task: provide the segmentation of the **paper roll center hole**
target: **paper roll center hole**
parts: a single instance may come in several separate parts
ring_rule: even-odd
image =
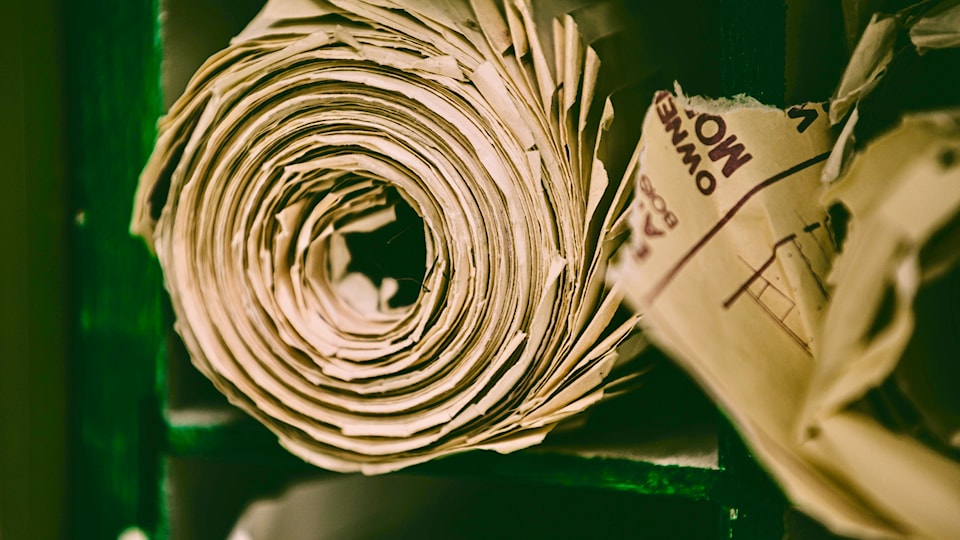
[[[425,263],[426,255],[425,232],[422,218],[397,192],[395,188],[389,187],[387,191],[387,200],[394,208],[396,219],[372,231],[349,233],[344,235],[352,259],[345,270],[362,274],[380,289],[394,286],[384,282],[392,279],[396,285],[396,290],[387,302],[389,308],[407,307],[416,301],[421,291],[426,272]]]

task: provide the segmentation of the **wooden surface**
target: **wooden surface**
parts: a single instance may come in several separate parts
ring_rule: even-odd
[[[141,243],[127,233],[136,180],[155,139],[155,122],[162,108],[159,84],[160,57],[157,6],[149,0],[94,0],[65,3],[67,135],[73,247],[73,302],[71,314],[73,341],[70,376],[72,385],[71,529],[82,538],[112,538],[132,524],[150,524],[157,509],[152,498],[156,482],[149,466],[154,445],[148,444],[150,435],[142,421],[146,412],[155,407],[154,365],[162,328],[160,271]]]

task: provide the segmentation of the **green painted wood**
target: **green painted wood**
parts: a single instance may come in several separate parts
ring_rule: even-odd
[[[786,44],[786,0],[719,0],[716,5],[720,35],[720,46],[717,59],[720,71],[720,92],[724,97],[745,93],[767,104],[784,107],[786,83],[785,78]]]
[[[170,455],[178,457],[214,459],[235,458],[254,458],[268,460],[301,461],[280,446],[276,436],[260,424],[248,417],[233,422],[209,424],[179,424],[167,423],[163,450]]]
[[[409,469],[410,473],[530,482],[569,487],[586,487],[615,490],[647,495],[658,495],[697,500],[712,500],[725,481],[725,476],[721,470],[671,465],[662,465],[626,459],[591,457],[554,453],[544,450],[535,450],[502,455],[486,451],[474,451],[437,460]]]
[[[78,538],[113,538],[130,525],[150,526],[157,510],[152,495],[157,479],[152,475],[155,446],[150,440],[149,426],[143,425],[144,415],[155,408],[153,363],[162,331],[161,284],[158,268],[141,243],[127,233],[135,182],[155,139],[155,122],[161,111],[159,28],[155,0],[96,0],[64,3],[65,17],[68,178],[72,191],[74,296],[72,310],[73,351],[71,360],[73,432],[71,438],[71,536]]]
[[[459,477],[477,476],[493,480],[515,480],[552,485],[603,488],[652,495],[678,496],[694,500],[709,500],[716,494],[723,475],[721,470],[656,464],[620,458],[590,458],[542,449],[536,449],[505,455],[484,451],[473,451],[447,457],[407,469],[404,473]],[[285,462],[298,460],[279,446],[275,436],[260,425],[249,419],[225,424],[209,425],[167,425],[166,451],[175,456],[212,459],[232,459],[239,458]]]
[[[151,540],[166,540],[172,537],[171,524],[171,509],[173,505],[172,497],[171,459],[164,455],[159,456],[154,495],[155,499],[156,513],[150,536]]]
[[[766,472],[762,470],[731,424],[724,418],[719,427],[719,449],[720,467],[725,473],[725,482],[715,494],[714,500],[719,504],[720,537],[732,539],[780,539],[784,533],[784,519],[787,502],[783,494]]]

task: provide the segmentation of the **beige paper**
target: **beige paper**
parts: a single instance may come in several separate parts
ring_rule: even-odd
[[[870,504],[871,510],[895,523],[897,535],[927,538],[960,538],[960,465],[953,447],[953,456],[929,446],[909,433],[900,433],[882,424],[879,418],[851,411],[849,407],[891,376],[898,363],[907,361],[904,355],[914,329],[913,302],[921,286],[958,262],[956,245],[931,258],[926,249],[934,237],[956,238],[956,217],[960,212],[960,168],[955,158],[960,156],[960,114],[943,112],[907,117],[899,128],[873,141],[851,164],[850,171],[827,192],[825,201],[843,203],[852,214],[849,236],[829,278],[835,292],[824,322],[817,355],[818,367],[811,382],[802,419],[807,436],[802,446],[814,462],[852,491],[859,493]],[[955,362],[957,358],[943,357],[944,351],[919,351],[945,362]],[[884,299],[893,298],[891,313]],[[954,425],[950,432],[960,432],[960,425]]]
[[[701,383],[735,423],[757,456],[778,478],[791,500],[818,516],[830,511],[842,514],[846,530],[882,531],[883,522],[857,511],[858,502],[849,495],[833,490],[797,451],[796,434],[806,386],[815,368],[813,355],[816,326],[829,298],[824,284],[834,249],[827,227],[827,215],[818,198],[821,169],[833,142],[824,106],[809,103],[784,111],[762,105],[749,98],[715,101],[687,98],[678,93],[658,92],[645,118],[643,140],[630,167],[630,177],[638,186],[631,217],[634,233],[628,250],[623,250],[617,274],[630,302],[643,316],[641,323],[654,342],[665,349]]]
[[[636,72],[604,70],[603,63],[628,50],[597,52],[591,44],[628,34],[623,3],[461,0],[433,3],[381,0],[272,0],[231,46],[206,61],[161,123],[157,146],[141,177],[132,227],[157,252],[177,318],[176,326],[197,366],[232,401],[272,429],[288,449],[314,464],[340,471],[383,472],[475,447],[508,452],[538,443],[554,426],[604,397],[606,388],[622,389],[645,368],[628,363],[645,342],[635,339],[635,319],[613,322],[622,294],[605,286],[607,260],[626,235],[624,212],[632,186],[621,177],[638,136],[636,118],[619,117],[613,99],[638,83]],[[413,235],[412,251],[394,254],[390,242]],[[393,301],[412,285],[413,295],[406,304]],[[379,234],[382,238],[362,249],[356,241]]]
[[[909,36],[911,41],[921,55],[931,49],[960,47],[960,5],[953,5],[949,2],[944,2],[913,23],[909,30]]]
[[[670,352],[716,399],[793,502],[840,533],[860,537],[954,538],[960,529],[960,462],[915,438],[892,431],[853,405],[889,377],[902,355],[913,330],[912,302],[922,281],[939,275],[957,261],[955,250],[942,249],[920,261],[921,247],[944,227],[955,227],[960,201],[958,116],[942,112],[908,120],[902,127],[867,146],[836,181],[823,201],[820,178],[833,140],[824,106],[809,103],[780,111],[744,98],[714,102],[661,91],[654,99],[644,123],[644,137],[627,172],[637,186],[632,210],[633,238],[622,252],[616,275],[628,299],[643,316],[641,325],[655,343]],[[843,256],[834,263],[835,242],[826,207],[840,201],[853,213]],[[883,298],[892,295],[897,309],[883,320]],[[956,230],[936,237],[956,238]],[[888,321],[878,331],[876,320]]]

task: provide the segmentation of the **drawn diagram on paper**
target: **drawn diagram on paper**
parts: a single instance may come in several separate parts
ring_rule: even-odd
[[[769,278],[765,276],[771,269],[781,248],[789,246],[799,251],[800,247],[796,242],[797,234],[790,234],[774,244],[771,255],[758,267],[753,267],[742,257],[737,257],[750,269],[751,275],[722,303],[723,309],[728,309],[736,302],[744,297],[751,299],[766,313],[775,324],[803,348],[810,353],[810,340],[799,316],[796,303],[790,293],[783,290],[775,283],[779,278]]]

